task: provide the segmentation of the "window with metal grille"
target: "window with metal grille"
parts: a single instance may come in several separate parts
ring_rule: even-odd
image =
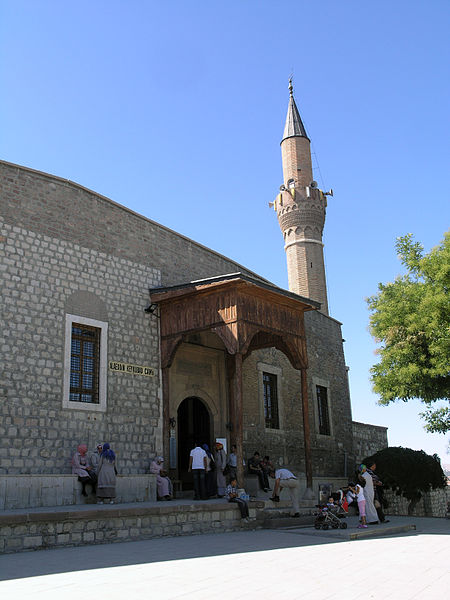
[[[264,404],[265,428],[279,429],[278,399],[277,386],[277,376],[269,373],[263,372],[263,384]]]
[[[331,435],[329,413],[328,401],[327,392],[327,388],[323,386],[317,385],[316,387],[316,391],[318,411],[319,429],[319,433],[323,435]]]
[[[91,326],[72,323],[71,352],[70,385],[70,389],[69,398],[71,402],[79,402],[97,404],[99,403],[98,383],[99,379],[100,334],[100,329]]]

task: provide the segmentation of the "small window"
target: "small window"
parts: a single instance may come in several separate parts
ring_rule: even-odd
[[[323,386],[317,385],[316,387],[316,391],[318,414],[319,434],[329,436],[331,435],[329,413],[328,401],[327,388]]]
[[[94,327],[73,323],[72,326],[71,349],[70,386],[70,394],[69,398],[71,402],[80,402],[98,404],[99,400],[98,386],[99,378],[100,334],[101,329]]]
[[[70,314],[66,314],[64,362],[63,408],[105,412],[107,399],[107,339],[108,323],[94,319]]]
[[[263,377],[264,408],[265,424],[266,428],[279,429],[278,399],[277,388],[277,376],[273,374],[264,372]]]

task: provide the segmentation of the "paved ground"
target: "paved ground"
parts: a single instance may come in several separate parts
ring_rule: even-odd
[[[316,531],[311,528],[302,528],[285,531],[275,530],[246,531],[227,534],[204,535],[41,551],[0,556],[0,598],[6,600],[36,599],[65,600],[92,598],[118,599],[153,598],[160,600],[215,600],[223,597],[247,600],[283,599],[336,600],[344,598],[354,600],[434,600],[447,597],[450,589],[450,520],[394,517],[389,525],[377,526],[384,537],[366,538],[351,541],[341,536],[345,531]],[[402,534],[388,533],[396,527],[414,523],[417,530]],[[356,532],[356,520],[350,521],[348,532]]]

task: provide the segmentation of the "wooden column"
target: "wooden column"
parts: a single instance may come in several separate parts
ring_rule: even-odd
[[[242,384],[242,368],[243,358],[241,353],[237,352],[234,356],[234,365],[233,388],[235,419],[233,426],[236,446],[237,446],[237,475],[238,485],[243,488],[244,484],[243,451],[243,407]]]
[[[229,400],[228,409],[228,424],[232,427],[229,429],[230,445],[227,450],[229,454],[231,451],[231,446],[234,442],[235,430],[235,413],[234,390],[234,371],[235,373],[234,356],[227,353],[226,356],[226,372],[227,380],[228,402]]]
[[[309,417],[308,389],[307,380],[307,368],[301,368],[301,381],[302,403],[303,420],[304,440],[305,460],[306,482],[307,489],[305,496],[312,497],[313,492],[312,489],[312,468],[311,445],[311,441]]]
[[[162,368],[162,403],[163,425],[163,454],[167,471],[169,469],[170,461],[169,453],[170,451],[169,445],[170,425],[169,421],[170,417],[169,410],[169,367],[164,367],[166,368]]]

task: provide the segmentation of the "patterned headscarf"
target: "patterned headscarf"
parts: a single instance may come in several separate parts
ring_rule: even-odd
[[[115,454],[111,448],[109,443],[104,443],[102,452],[101,456],[107,461],[112,463],[115,459]]]
[[[359,472],[362,473],[366,470],[367,470],[367,468],[365,464],[360,464],[359,468]]]

